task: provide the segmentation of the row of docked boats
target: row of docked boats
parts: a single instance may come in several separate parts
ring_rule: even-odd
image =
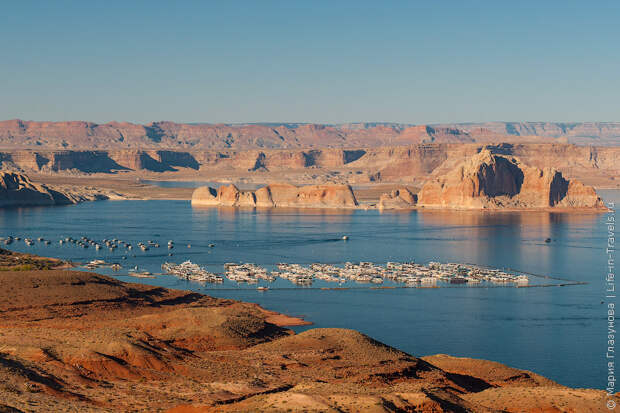
[[[348,281],[360,283],[382,284],[387,280],[411,286],[421,285],[432,286],[440,282],[451,284],[463,284],[476,285],[484,282],[491,284],[510,284],[520,286],[528,285],[530,279],[525,275],[468,264],[444,263],[432,262],[427,265],[420,264],[413,262],[389,262],[384,265],[367,262],[352,263],[347,261],[343,266],[315,263],[305,266],[299,264],[283,263],[278,263],[272,272],[255,264],[247,263],[239,264],[229,263],[225,265],[225,275],[230,281],[249,283],[257,283],[261,280],[273,281],[277,278],[286,279],[297,285],[309,286],[316,280],[320,280],[342,284]]]
[[[223,277],[217,274],[210,272],[204,268],[188,260],[187,261],[177,264],[169,262],[164,262],[161,267],[164,273],[176,276],[180,278],[192,281],[215,283],[223,283]]]
[[[224,265],[225,271],[225,277],[232,281],[251,283],[258,283],[259,280],[263,280],[271,282],[275,281],[276,277],[274,274],[270,274],[266,269],[255,264],[251,263],[238,264],[234,263],[227,263]]]

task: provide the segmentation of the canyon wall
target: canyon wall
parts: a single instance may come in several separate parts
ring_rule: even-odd
[[[101,124],[81,121],[63,122],[41,122],[16,120],[0,121],[0,148],[12,149],[35,148],[58,149],[117,149],[138,148],[183,150],[188,149],[245,149],[343,147],[372,147],[390,145],[406,145],[423,142],[474,142],[499,135],[489,131],[471,133],[454,127],[419,125],[383,124],[362,125],[284,124],[183,124],[171,122],[153,122],[145,125],[116,122]]]
[[[222,174],[252,176],[256,174],[273,172],[306,171],[311,175],[323,171],[339,171],[350,174],[355,179],[347,182],[406,182],[420,185],[428,176],[436,176],[447,172],[463,161],[485,148],[496,154],[519,157],[525,164],[540,168],[551,166],[562,171],[567,176],[591,183],[593,178],[602,177],[612,181],[620,172],[620,147],[589,147],[566,144],[535,144],[531,143],[483,145],[475,143],[465,144],[443,144],[434,143],[405,146],[348,149],[339,148],[274,150],[200,150],[186,151],[126,149],[105,151],[53,150],[28,150],[0,151],[0,162],[3,169],[12,169],[18,171],[51,173],[60,172],[89,173],[147,172],[168,172],[174,174],[177,170],[199,176]]]
[[[215,149],[224,150],[316,148],[336,147],[340,148],[363,147],[402,146],[424,143],[490,143],[495,142],[524,143],[572,143],[603,146],[617,146],[620,142],[620,122],[561,123],[547,122],[503,122],[421,125],[390,123],[358,123],[333,125],[293,123],[219,124],[159,122],[136,124],[125,122],[112,122],[103,124],[81,121],[59,122],[41,122],[15,119],[0,122],[0,149],[80,149],[84,150],[141,149],[161,149],[183,151],[192,149],[209,150]]]
[[[618,145],[620,138],[620,122],[484,122],[480,123],[459,123],[443,125],[441,126],[456,128],[475,134],[480,130],[484,130],[494,134],[503,134],[516,137],[533,136],[537,136],[541,138],[558,139],[562,142],[589,145]]]

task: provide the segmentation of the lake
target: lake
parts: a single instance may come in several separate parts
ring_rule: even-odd
[[[585,285],[542,288],[459,288],[374,290],[363,288],[332,290],[288,288],[257,292],[255,286],[238,288],[231,281],[218,286],[194,283],[166,275],[144,280],[117,274],[118,279],[198,291],[215,296],[259,303],[266,308],[302,317],[313,322],[314,326],[294,328],[331,327],[353,328],[416,356],[440,353],[493,360],[541,374],[568,386],[602,388],[606,386],[606,319],[605,286],[607,229],[605,225],[606,214],[531,212],[494,212],[420,211],[396,212],[312,210],[245,210],[221,208],[192,209],[188,201],[99,201],[64,207],[0,209],[0,236],[43,237],[52,241],[51,246],[38,242],[30,248],[22,242],[14,242],[9,249],[83,262],[98,258],[122,263],[125,271],[134,266],[157,273],[163,261],[179,262],[188,259],[220,273],[225,262],[250,262],[270,267],[279,262],[307,264],[314,262],[338,264],[348,261],[418,261],[463,262],[518,270],[589,283]],[[131,252],[88,249],[58,244],[58,238],[84,236],[98,240],[116,238],[131,242],[154,240],[164,245],[145,252],[135,249]],[[600,191],[605,198],[620,201],[620,191]],[[164,246],[168,240],[174,240],[173,257]],[[287,280],[277,280],[275,287],[293,287]],[[98,272],[114,275],[109,268]],[[348,235],[350,239],[344,243],[342,235]]]

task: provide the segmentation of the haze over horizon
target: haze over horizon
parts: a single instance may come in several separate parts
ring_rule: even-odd
[[[306,125],[310,124],[319,125],[334,126],[364,124],[411,126],[415,126],[426,125],[430,126],[443,125],[460,125],[490,123],[506,123],[510,124],[517,123],[531,124],[540,123],[563,124],[580,124],[585,123],[608,124],[618,124],[620,121],[613,120],[591,121],[555,120],[499,120],[444,122],[420,122],[422,123],[363,120],[359,121],[333,122],[316,122],[294,121],[254,121],[246,122],[242,121],[232,122],[186,121],[188,122],[179,122],[172,120],[165,119],[141,121],[142,122],[110,120],[99,122],[87,119],[72,119],[60,120],[36,119],[10,118],[12,119],[0,119],[0,122],[16,120],[27,122],[85,122],[97,124],[117,123],[130,123],[138,125],[145,125],[153,123],[158,123],[169,122],[181,124],[198,125],[228,125],[232,126],[253,125]]]
[[[0,44],[6,58],[0,68],[0,76],[8,81],[3,85],[0,118],[47,121],[84,120],[102,124],[111,121],[142,123],[163,120],[185,123],[317,123],[324,124],[388,122],[418,124],[530,120],[548,122],[614,121],[617,117],[617,97],[620,91],[620,55],[612,53],[620,36],[620,4],[609,1],[592,4],[558,1],[503,4],[489,1],[432,3],[394,2],[389,7],[372,2],[316,2],[304,4],[287,2],[185,3],[172,9],[162,2],[109,2],[99,5],[70,1],[60,3],[24,2],[6,4],[0,20]]]

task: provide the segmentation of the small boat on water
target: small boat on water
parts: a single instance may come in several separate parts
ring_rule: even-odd
[[[128,275],[133,277],[140,278],[156,278],[150,272],[146,271],[137,272],[129,271]]]
[[[260,291],[265,291],[269,290],[269,287],[261,286],[257,287],[257,290]]]

